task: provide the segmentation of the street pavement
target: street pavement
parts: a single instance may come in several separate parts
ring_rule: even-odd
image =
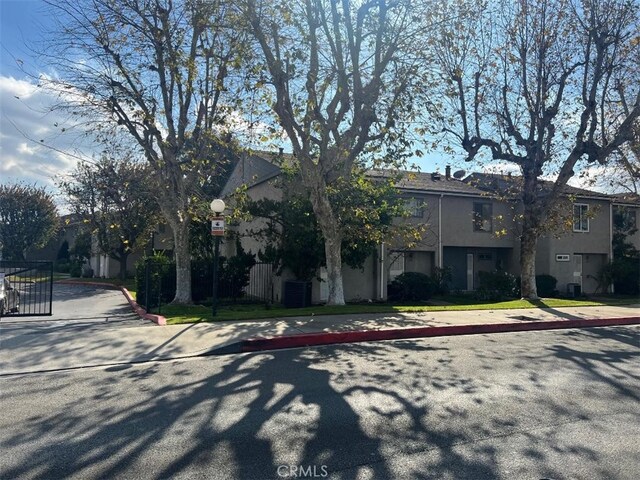
[[[315,478],[350,479],[636,479],[640,470],[640,326],[461,336],[338,345],[255,354],[228,355],[42,373],[0,376],[0,479],[167,479],[255,479],[302,478],[300,471],[316,473]],[[162,327],[151,327],[148,332],[164,331]],[[119,329],[123,337],[132,329]]]
[[[28,318],[8,317],[0,320],[0,375],[169,359],[201,355],[221,347],[249,338],[319,332],[436,326],[564,320],[587,318],[614,318],[638,315],[640,305],[609,307],[587,307],[470,311],[424,312],[408,314],[371,314],[292,317],[245,321],[158,326],[135,315],[120,291],[77,285],[54,284],[53,316]]]

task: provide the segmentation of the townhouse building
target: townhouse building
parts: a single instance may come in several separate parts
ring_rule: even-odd
[[[501,270],[519,276],[519,222],[522,206],[516,195],[518,177],[486,174],[456,172],[453,176],[448,166],[445,173],[405,172],[374,170],[367,173],[372,179],[401,178],[394,183],[412,215],[406,221],[424,224],[427,228],[421,241],[409,248],[396,243],[392,239],[379,245],[362,269],[342,268],[346,300],[386,300],[388,283],[402,273],[412,271],[432,275],[435,267],[448,267],[452,274],[451,289],[462,291],[473,291],[479,286],[479,272]],[[536,273],[553,275],[558,281],[557,288],[562,294],[579,286],[580,291],[587,294],[606,291],[608,287],[598,284],[598,273],[612,258],[612,241],[615,214],[624,211],[629,218],[637,219],[640,206],[637,198],[614,196],[568,186],[556,208],[553,223],[539,238],[536,261]],[[276,185],[280,170],[272,155],[252,154],[245,157],[237,164],[222,194],[229,195],[242,186],[254,201],[261,198],[282,199],[283,192]],[[243,234],[259,226],[255,221],[242,223],[236,227],[244,249],[255,253],[264,247],[258,239]],[[327,299],[326,272],[321,270],[312,287],[313,302],[321,302]],[[275,301],[280,300],[282,291],[281,281],[292,279],[290,272],[283,272],[282,278],[274,283]],[[640,233],[636,232],[628,239],[640,249]],[[233,254],[233,245],[228,242],[226,255]]]

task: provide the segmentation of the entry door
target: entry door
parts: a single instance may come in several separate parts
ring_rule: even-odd
[[[574,254],[573,257],[574,258],[573,263],[574,266],[573,271],[573,283],[579,283],[582,292],[583,283],[582,279],[583,273],[583,255],[579,254]]]
[[[474,255],[472,254],[467,254],[467,271],[466,269],[467,277],[467,290],[471,292],[474,288]]]

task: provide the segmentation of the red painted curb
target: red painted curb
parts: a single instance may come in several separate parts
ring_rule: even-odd
[[[273,337],[248,339],[241,342],[240,352],[254,352],[258,351],[346,343],[429,337],[494,333],[592,327],[640,324],[640,317],[620,317],[622,318],[590,319],[550,321],[491,324],[400,328],[377,330],[301,334]]]
[[[135,301],[128,290],[124,287],[109,283],[105,283],[63,280],[60,280],[55,283],[71,285],[79,285],[99,287],[110,289],[119,289],[124,295],[126,299],[134,311],[143,319],[151,321],[161,326],[163,326],[167,324],[166,318],[160,315],[150,314]]]
[[[132,307],[141,318],[152,321],[158,325],[163,326],[167,324],[166,318],[164,316],[147,313],[146,310],[141,307],[137,303],[132,297],[129,291],[124,287],[119,287]]]

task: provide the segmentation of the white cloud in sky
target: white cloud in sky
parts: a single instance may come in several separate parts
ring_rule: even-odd
[[[79,140],[79,133],[62,134],[62,128],[69,127],[69,120],[62,112],[52,111],[51,107],[56,103],[56,98],[50,93],[29,80],[0,75],[0,183],[23,182],[48,187],[55,191],[55,175],[63,174],[74,168],[78,160],[74,155],[91,158],[92,148],[86,141]],[[81,143],[87,143],[85,147]]]
[[[581,164],[576,167],[576,174],[567,182],[570,186],[606,193],[611,193],[611,186],[609,181],[605,181],[609,178],[612,173],[612,167],[608,165],[593,164],[589,165]],[[514,163],[503,161],[492,161],[478,166],[480,171],[485,173],[521,175],[520,168]],[[542,179],[548,181],[555,181],[557,177],[557,171],[547,171],[542,175]],[[470,171],[476,170],[472,168]]]

